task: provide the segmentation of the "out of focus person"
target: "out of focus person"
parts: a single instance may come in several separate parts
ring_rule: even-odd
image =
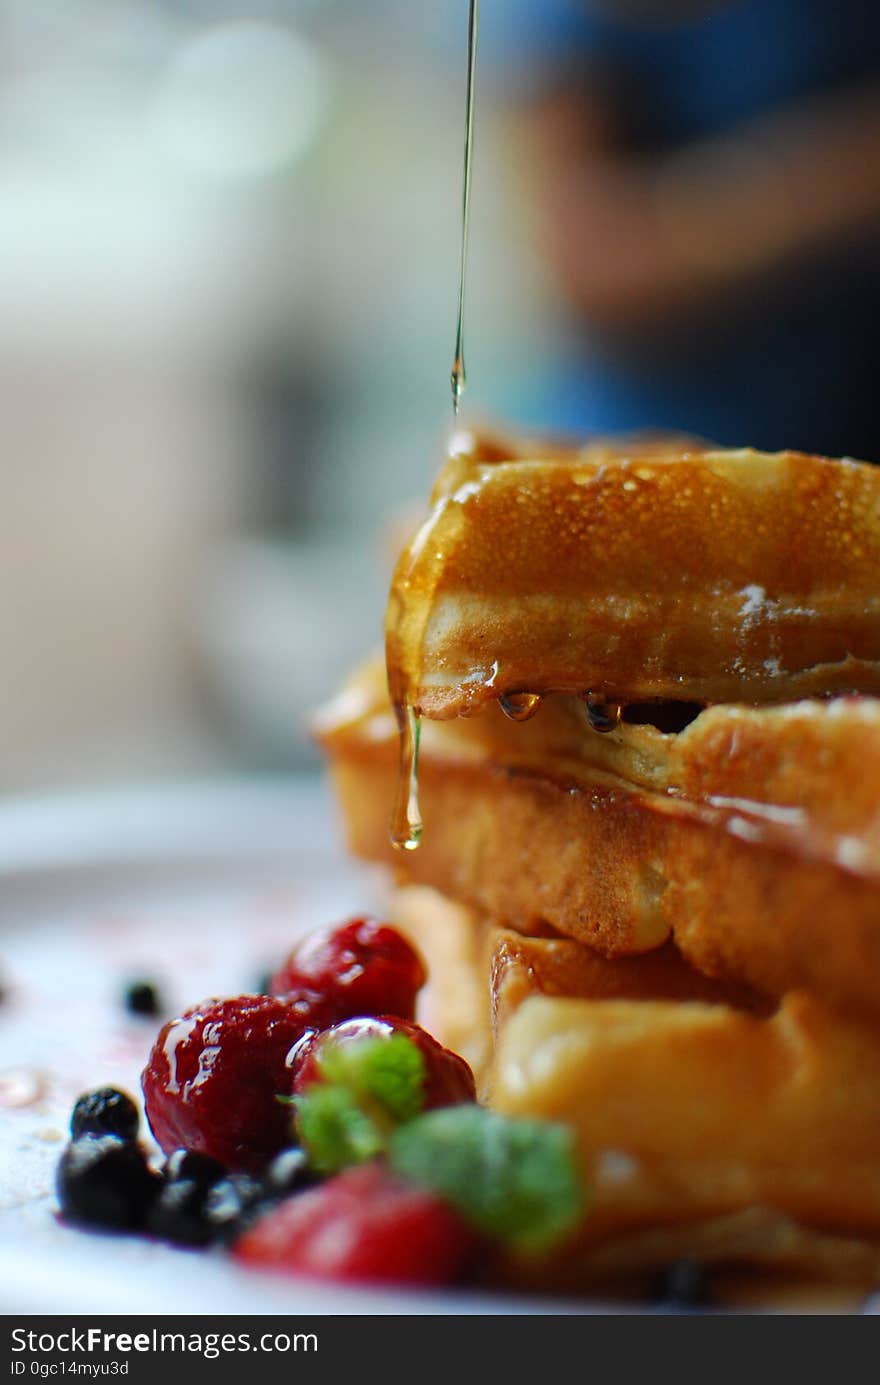
[[[565,369],[537,370],[529,420],[580,431],[659,427],[686,429],[726,444],[748,443],[767,449],[790,447],[880,459],[875,350],[880,320],[880,6],[873,0],[578,0],[488,0],[482,47],[488,63],[507,45],[506,86],[525,98],[521,148],[539,221],[541,248],[557,280],[571,319],[571,342]]]

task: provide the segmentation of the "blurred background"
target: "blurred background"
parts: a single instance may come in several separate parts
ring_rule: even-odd
[[[237,769],[283,770],[315,763],[305,719],[356,658],[378,644],[393,535],[411,500],[423,501],[451,421],[449,385],[458,273],[467,0],[0,0],[0,642],[0,791]],[[530,427],[579,432],[654,427],[684,428],[724,442],[877,455],[873,347],[880,292],[876,230],[880,210],[880,23],[873,0],[679,1],[483,0],[467,323],[468,411]]]

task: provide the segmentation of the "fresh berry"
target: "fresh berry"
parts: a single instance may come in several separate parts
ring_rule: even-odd
[[[129,1095],[115,1088],[106,1087],[82,1095],[77,1101],[72,1112],[70,1124],[71,1137],[74,1141],[85,1135],[112,1135],[126,1141],[135,1141],[138,1136],[140,1120],[138,1109]]]
[[[205,1202],[209,1186],[187,1179],[177,1179],[163,1184],[146,1218],[146,1230],[158,1238],[177,1245],[197,1246],[209,1244],[214,1237],[205,1217]]]
[[[389,1014],[412,1020],[414,1015],[416,996],[427,978],[424,965],[410,943],[394,928],[372,919],[357,918],[333,930],[312,935],[299,945],[272,979],[271,990],[274,995],[295,995],[316,993],[333,1002],[336,1008],[335,1021],[355,1016]]]
[[[220,1162],[198,1151],[183,1149],[177,1149],[168,1156],[163,1171],[163,1177],[166,1182],[173,1182],[186,1180],[208,1187],[225,1176],[226,1170]]]
[[[141,1226],[157,1189],[158,1180],[149,1170],[144,1152],[138,1145],[111,1135],[95,1136],[87,1135],[73,1141],[64,1151],[57,1169],[56,1188],[62,1214],[66,1220],[86,1226],[108,1229],[131,1229]]]
[[[657,1278],[654,1288],[654,1297],[664,1311],[671,1312],[710,1305],[711,1301],[708,1278],[705,1268],[700,1262],[689,1259],[684,1259],[671,1263]]]
[[[184,1177],[166,1181],[149,1211],[146,1230],[160,1239],[182,1246],[203,1246],[231,1239],[242,1227],[242,1218],[245,1212],[259,1197],[260,1185],[244,1175],[224,1176],[208,1181]]]
[[[293,1193],[312,1185],[315,1179],[309,1167],[309,1161],[306,1152],[298,1146],[293,1146],[279,1152],[266,1170],[264,1177],[264,1194],[269,1197],[279,1198]]]
[[[239,1260],[257,1267],[334,1279],[432,1285],[446,1284],[459,1279],[473,1257],[478,1242],[468,1225],[450,1208],[433,1196],[395,1179],[381,1165],[373,1163],[353,1168],[268,1212],[236,1242],[234,1253]]]
[[[158,989],[154,983],[147,980],[137,979],[130,982],[125,989],[123,999],[125,1008],[129,1013],[143,1017],[154,1017],[160,1015],[163,1007]]]
[[[424,1082],[417,1107],[411,1114],[417,1114],[418,1110],[438,1108],[476,1100],[475,1082],[472,1071],[464,1059],[442,1045],[417,1024],[391,1015],[385,1015],[375,1018],[357,1018],[344,1021],[321,1033],[305,1036],[295,1051],[293,1063],[293,1092],[300,1095],[316,1082],[327,1081],[333,1074],[327,1067],[327,1058],[331,1051],[344,1059],[347,1051],[369,1039],[389,1039],[394,1035],[400,1035],[416,1046],[424,1061]]]
[[[290,1110],[278,1097],[289,1094],[291,1085],[288,1056],[309,1023],[301,1008],[274,997],[243,996],[236,999],[209,1001],[163,1027],[152,1050],[142,1079],[147,1117],[157,1142],[165,1152],[182,1147],[209,1155],[233,1171],[258,1171],[289,1142]]]
[[[205,1211],[206,1217],[215,1234],[214,1239],[226,1243],[235,1239],[260,1213],[265,1205],[263,1185],[245,1174],[232,1174],[211,1187],[206,1200]]]

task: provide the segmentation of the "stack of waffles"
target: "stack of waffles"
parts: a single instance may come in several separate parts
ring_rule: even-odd
[[[572,1288],[645,1274],[676,1257],[863,1286],[880,1281],[880,470],[850,460],[718,450],[672,438],[565,448],[464,433],[454,439],[425,519],[398,561],[388,608],[386,656],[359,670],[318,721],[353,852],[388,866],[399,891],[392,906],[426,953],[435,980],[428,1024],[479,1067],[488,1099],[499,1111],[564,1121],[574,1129],[591,1197],[582,1225],[561,1253],[510,1268],[519,1281]]]

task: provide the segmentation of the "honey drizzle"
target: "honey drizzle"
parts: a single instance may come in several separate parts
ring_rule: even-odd
[[[621,722],[623,710],[622,704],[615,702],[606,702],[590,693],[580,694],[587,707],[587,712],[591,728],[597,732],[608,733],[616,729]]]
[[[510,719],[516,722],[523,722],[532,718],[537,711],[543,699],[542,694],[525,692],[510,692],[500,696],[498,700],[502,712]]]
[[[413,851],[419,846],[422,830],[418,788],[418,764],[420,733],[420,716],[409,706],[397,708],[397,715],[400,736],[399,743],[399,771],[396,795],[391,824],[391,844],[397,851]]]
[[[452,401],[454,416],[458,415],[462,396],[467,385],[464,352],[464,314],[466,265],[469,233],[475,94],[476,59],[479,22],[479,0],[469,0],[467,85],[466,92],[466,111],[459,285],[457,327],[451,378]]]

